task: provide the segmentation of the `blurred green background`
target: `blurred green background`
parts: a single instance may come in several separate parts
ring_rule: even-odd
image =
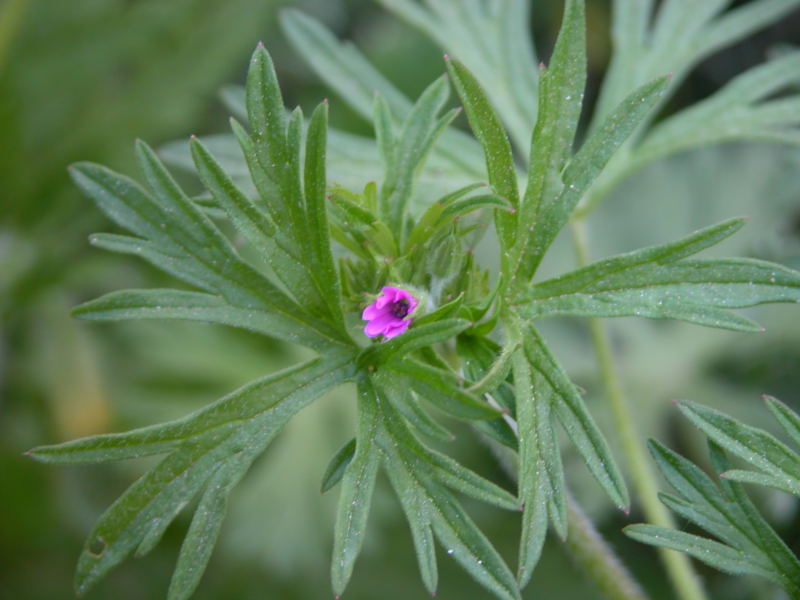
[[[404,91],[413,96],[443,71],[439,50],[368,0],[70,0],[0,0],[0,482],[0,598],[12,600],[70,599],[73,563],[94,520],[146,466],[141,461],[102,467],[56,468],[37,465],[20,454],[35,445],[143,425],[186,413],[254,377],[297,361],[297,351],[243,333],[196,324],[150,323],[88,325],[69,318],[70,306],[116,288],[166,285],[167,279],[143,263],[90,248],[86,234],[111,227],[71,185],[65,167],[75,160],[92,160],[134,174],[132,141],[139,136],[155,146],[190,135],[225,131],[227,116],[216,93],[226,83],[242,81],[249,53],[263,39],[275,59],[287,102],[308,108],[329,94],[291,51],[276,24],[279,9],[290,4],[307,11],[356,44]],[[328,562],[335,491],[319,496],[319,481],[330,455],[352,435],[353,407],[346,390],[314,405],[289,426],[234,494],[228,520],[196,599],[305,599],[329,597]],[[592,221],[594,251],[598,256],[668,240],[731,215],[751,215],[753,224],[719,250],[724,253],[763,257],[800,268],[800,150],[750,144],[707,149],[658,163],[628,180],[603,204]],[[800,317],[795,306],[752,311],[768,329],[763,335],[745,335],[661,322],[613,322],[614,341],[642,430],[702,462],[702,440],[681,420],[668,400],[679,397],[717,406],[753,424],[773,429],[758,398],[764,391],[800,408]],[[364,552],[346,597],[355,600],[427,597],[419,579],[410,538],[395,500],[379,488]],[[800,12],[701,64],[667,109],[672,111],[703,97],[781,44],[800,44]],[[618,532],[625,523],[642,520],[636,509],[629,518],[612,511],[582,467],[567,468],[575,493],[655,599],[672,597],[651,549],[634,544]],[[120,600],[164,597],[186,523],[180,519],[150,556],[126,562],[87,597]],[[584,323],[564,320],[550,323],[544,331],[587,395],[588,402],[610,438],[614,439],[594,374]],[[525,598],[595,599],[559,543],[550,541]],[[608,57],[608,2],[589,2],[590,103]],[[800,550],[800,510],[784,494],[755,490],[760,506],[795,550]],[[466,503],[509,562],[514,562],[519,517]],[[715,599],[776,598],[771,589],[756,581],[735,581],[701,567]],[[511,486],[478,438],[464,430],[452,451],[481,473]],[[546,57],[557,32],[561,2],[534,0],[533,28],[540,55]],[[440,598],[446,600],[490,597],[442,556]],[[332,96],[332,120],[336,127],[368,135],[369,127]],[[547,268],[558,269],[572,265],[571,251],[559,247]]]

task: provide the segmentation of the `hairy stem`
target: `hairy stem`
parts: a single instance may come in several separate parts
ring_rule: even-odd
[[[607,328],[603,320],[589,319],[590,332],[605,395],[611,411],[622,449],[628,463],[638,499],[649,522],[658,526],[674,528],[675,524],[670,513],[658,498],[658,489],[654,472],[650,465],[644,441],[637,433],[635,421],[628,401],[623,390],[618,372],[615,365]],[[706,600],[706,595],[688,557],[684,554],[659,547],[660,555],[678,598],[682,600]],[[580,267],[590,263],[590,256],[586,228],[582,219],[571,223],[572,235],[576,253]]]
[[[579,569],[583,570],[590,580],[607,600],[649,600],[643,591],[613,550],[605,541],[595,526],[572,495],[566,490],[567,507],[568,535],[565,543],[567,551]],[[493,451],[498,462],[503,469],[511,478],[517,480],[517,455],[488,438],[483,438]],[[516,434],[519,430],[516,421],[509,415],[503,416]],[[499,404],[488,395],[489,403],[499,408]]]
[[[578,567],[585,571],[600,593],[609,600],[648,600],[646,595],[599,533],[584,511],[568,491],[567,494],[568,537],[566,541],[567,549]]]

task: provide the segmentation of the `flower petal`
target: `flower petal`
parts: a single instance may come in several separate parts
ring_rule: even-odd
[[[388,340],[400,334],[405,332],[411,324],[411,320],[404,320],[397,323],[393,323],[387,326],[384,330],[384,335]]]
[[[387,308],[378,306],[376,301],[366,307],[362,313],[362,320],[371,320],[377,317],[383,313],[387,312]]]
[[[392,325],[398,319],[390,313],[380,314],[377,318],[371,320],[365,327],[365,334],[369,337],[374,337],[379,334],[384,333],[386,328]]]

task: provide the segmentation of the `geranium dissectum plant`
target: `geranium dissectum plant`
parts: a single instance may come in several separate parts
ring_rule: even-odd
[[[32,449],[31,456],[48,463],[81,464],[163,454],[163,458],[100,517],[79,560],[75,587],[83,593],[126,557],[148,551],[184,507],[199,499],[169,590],[169,600],[186,599],[198,584],[223,520],[226,497],[283,426],[299,411],[334,387],[354,381],[358,418],[354,439],[333,457],[322,488],[340,487],[331,571],[335,595],[343,594],[361,548],[377,474],[384,470],[407,518],[426,590],[437,590],[436,539],[474,579],[502,600],[518,599],[538,562],[549,524],[563,540],[571,520],[557,429],[562,430],[611,503],[625,511],[631,505],[627,488],[605,439],[579,393],[537,329],[538,321],[553,316],[671,319],[741,331],[759,331],[754,321],[729,309],[800,300],[800,273],[763,260],[689,258],[735,233],[745,220],[732,219],[689,234],[683,239],[584,264],[558,277],[532,282],[544,255],[577,209],[585,214],[626,163],[661,103],[692,60],[643,81],[626,80],[627,89],[607,86],[586,137],[575,143],[586,77],[584,2],[569,0],[550,64],[540,70],[519,27],[526,22],[527,6],[519,1],[497,3],[497,11],[473,15],[513,47],[514,97],[488,96],[471,69],[460,60],[466,46],[454,43],[443,65],[448,73],[432,83],[412,105],[359,60],[349,61],[330,35],[302,16],[289,12],[284,24],[293,39],[316,39],[314,65],[338,60],[371,87],[365,94],[333,79],[362,114],[371,106],[376,141],[365,142],[384,167],[378,182],[363,178],[353,190],[340,185],[354,176],[341,164],[352,140],[335,131],[328,139],[328,102],[322,102],[307,120],[299,108],[286,113],[269,53],[260,44],[252,57],[244,97],[247,124],[230,121],[246,177],[233,179],[198,138],[189,143],[193,168],[212,199],[189,197],[146,143],[136,144],[145,185],[92,163],[72,166],[74,183],[111,219],[130,234],[97,234],[91,241],[104,249],[138,255],[192,288],[116,291],[75,309],[83,319],[188,319],[236,327],[314,350],[316,358],[255,381],[174,422]],[[503,489],[431,447],[452,440],[441,419],[462,422],[515,457],[517,489]],[[514,573],[460,505],[460,494],[521,514],[519,563]],[[437,197],[420,196],[419,178],[429,160],[458,174],[463,184]],[[474,255],[475,244],[488,229],[496,236],[499,270],[490,273]],[[450,126],[459,109],[444,111],[453,85],[475,138]],[[630,577],[612,561],[598,571],[612,586]],[[410,20],[428,10],[406,1],[388,3]],[[217,222],[226,220],[253,252],[240,252]],[[698,19],[711,26],[715,13],[693,8]],[[687,124],[671,116],[673,142]],[[621,7],[646,13],[645,2],[620,2]],[[685,565],[675,567],[675,579],[685,576]],[[640,38],[651,35],[642,18]],[[516,156],[502,121],[517,146]]]

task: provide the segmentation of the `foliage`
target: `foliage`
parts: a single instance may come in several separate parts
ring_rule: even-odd
[[[581,396],[535,325],[554,314],[587,317],[638,316],[748,331],[759,327],[728,309],[800,300],[800,273],[769,262],[744,259],[688,259],[740,229],[741,219],[709,227],[678,241],[606,259],[549,280],[533,282],[544,256],[575,211],[588,210],[601,187],[633,168],[644,144],[659,132],[647,126],[682,72],[711,48],[707,44],[679,54],[667,51],[685,45],[683,14],[697,31],[712,32],[716,48],[783,14],[798,2],[757,1],[719,17],[724,1],[689,10],[676,0],[664,4],[651,31],[644,26],[650,3],[617,2],[617,20],[641,10],[640,28],[617,23],[618,57],[651,36],[660,60],[646,63],[659,71],[621,82],[615,69],[584,141],[576,143],[585,85],[586,56],[584,2],[567,0],[560,34],[548,67],[538,72],[526,31],[527,4],[512,0],[458,10],[456,2],[431,3],[429,9],[407,0],[385,0],[385,4],[438,39],[453,56],[445,58],[448,75],[433,82],[412,104],[350,47],[342,46],[318,24],[296,12],[285,12],[284,25],[302,55],[355,110],[374,122],[375,141],[328,129],[328,103],[320,104],[307,121],[299,108],[287,114],[269,53],[261,45],[254,52],[244,90],[228,90],[233,135],[164,150],[166,160],[195,170],[207,193],[190,198],[147,144],[138,142],[136,153],[147,186],[95,164],[80,163],[70,169],[75,183],[109,218],[132,235],[96,234],[91,241],[102,248],[141,257],[193,288],[116,291],[76,308],[75,315],[91,320],[184,319],[229,325],[311,349],[317,357],[260,379],[181,419],[120,434],[109,434],[30,450],[35,459],[54,464],[78,464],[165,455],[100,517],[80,557],[75,587],[82,594],[123,559],[150,551],[183,507],[199,498],[170,586],[169,599],[187,598],[197,586],[223,518],[229,493],[284,425],[303,408],[344,382],[356,384],[358,417],[355,439],[335,455],[321,485],[324,490],[340,485],[331,572],[335,594],[344,592],[362,545],[378,470],[384,469],[408,520],[424,585],[433,594],[438,581],[434,539],[476,580],[501,599],[519,598],[540,556],[549,522],[562,538],[566,535],[567,501],[557,422],[613,505],[627,510],[629,495],[608,445]],[[519,455],[518,494],[512,494],[433,448],[451,437],[439,422],[442,416],[462,421]],[[424,307],[407,333],[371,345],[359,330],[359,312],[387,282],[412,290]],[[511,511],[524,506],[517,577],[463,509],[453,491]],[[654,158],[703,142],[763,136],[763,127],[791,125],[794,115],[759,108],[742,117],[748,126],[734,136],[710,135],[670,144]],[[501,266],[496,277],[476,261],[470,251],[494,222]],[[762,85],[755,76],[742,82],[753,103],[790,82],[770,71]],[[453,84],[475,137],[449,127],[458,110],[443,113]],[[671,117],[674,127],[679,132],[693,122],[687,112]],[[661,68],[676,60],[672,79]],[[475,50],[474,37],[487,41],[485,49]],[[523,173],[514,153],[528,161]]]
[[[767,432],[747,425],[715,410],[683,401],[679,406],[684,414],[708,436],[712,463],[718,479],[717,484],[692,462],[654,441],[650,442],[650,450],[661,472],[680,497],[661,494],[661,501],[674,512],[718,538],[721,543],[698,535],[650,525],[631,525],[624,530],[629,536],[642,542],[682,551],[720,570],[735,574],[753,574],[769,579],[784,589],[791,598],[800,598],[800,562],[760,514],[746,494],[743,483],[754,483],[771,487],[800,496],[797,476],[800,468],[800,455]],[[765,397],[768,408],[794,442],[800,444],[800,416],[775,398]],[[726,450],[759,468],[762,472],[732,469],[726,455]]]

